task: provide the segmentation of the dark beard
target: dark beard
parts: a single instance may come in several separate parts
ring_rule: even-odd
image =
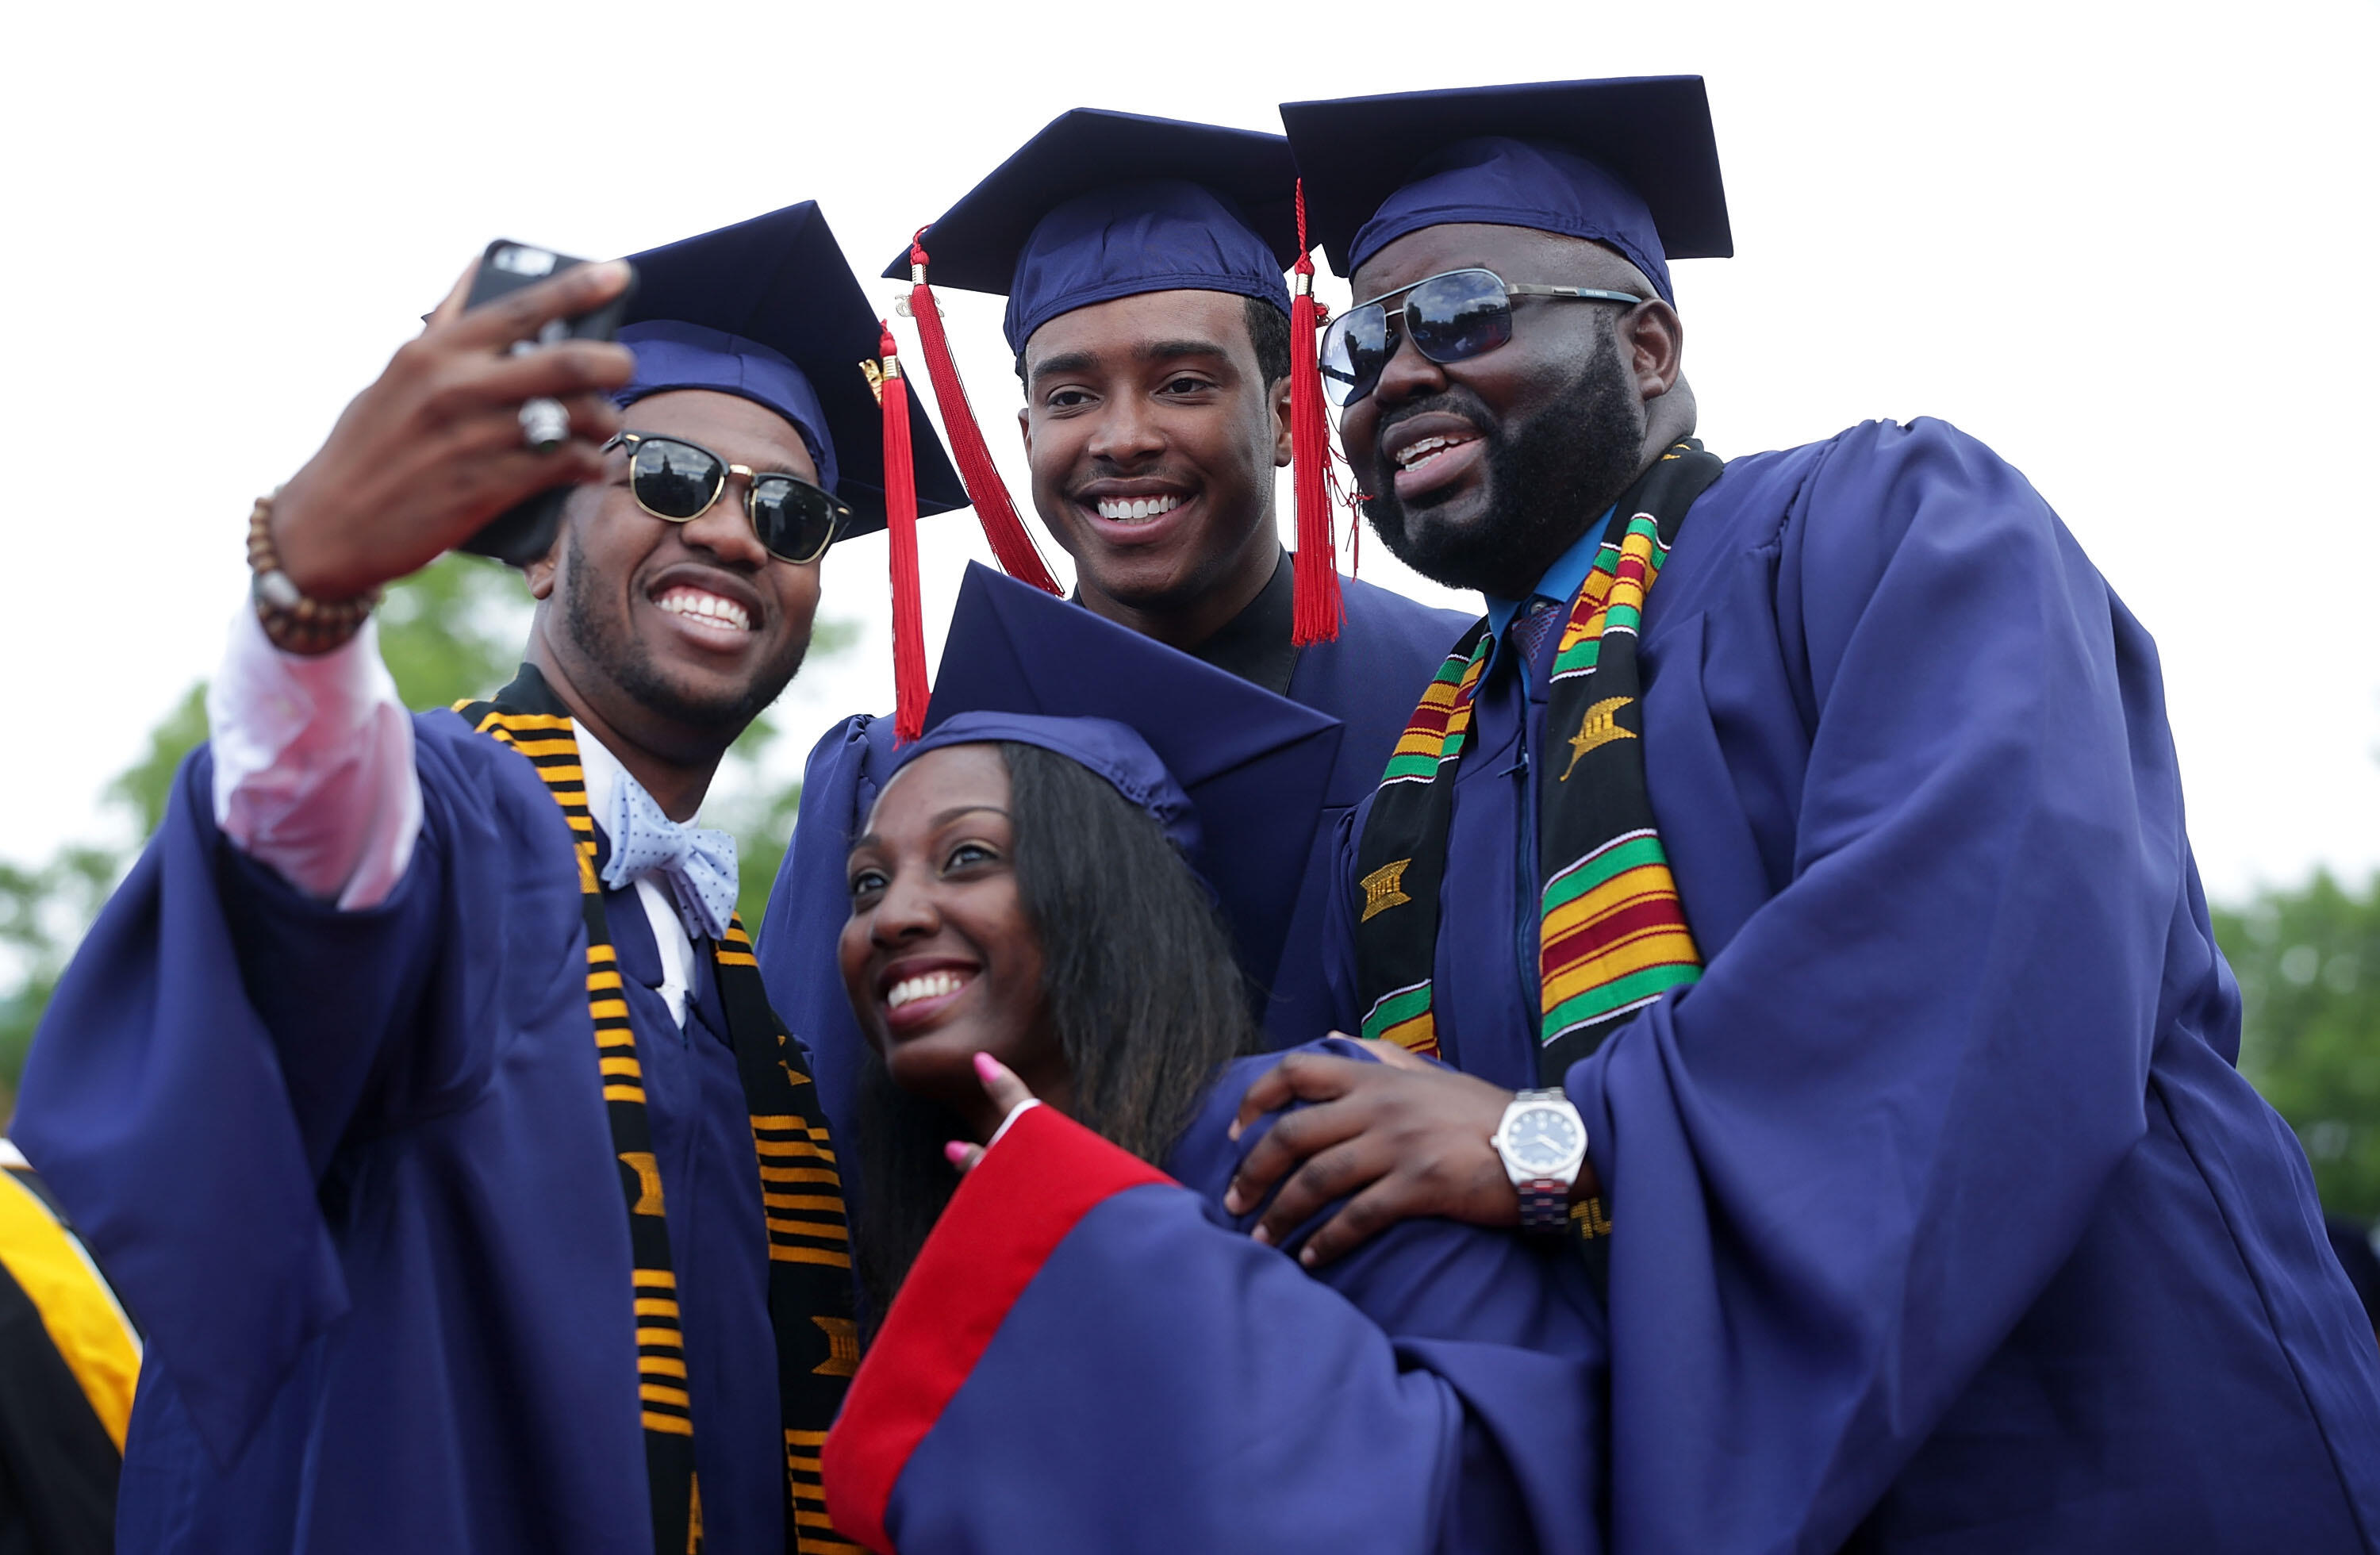
[[[1607,330],[1581,373],[1512,435],[1506,432],[1475,394],[1451,384],[1444,394],[1402,408],[1402,416],[1443,409],[1474,422],[1487,445],[1488,506],[1478,521],[1463,525],[1430,522],[1431,502],[1409,509],[1395,496],[1392,478],[1379,480],[1383,491],[1364,504],[1372,527],[1393,555],[1415,571],[1443,585],[1511,599],[1523,597],[1594,519],[1622,494],[1636,476],[1646,424],[1645,409],[1621,360],[1616,337]]]
[[[689,728],[716,730],[730,741],[772,703],[801,667],[808,644],[807,636],[793,639],[779,660],[768,665],[733,699],[706,701],[692,698],[660,674],[644,644],[624,630],[616,630],[597,606],[592,588],[593,569],[588,565],[575,529],[565,530],[568,557],[565,570],[564,608],[565,629],[586,657],[635,703],[663,719]]]

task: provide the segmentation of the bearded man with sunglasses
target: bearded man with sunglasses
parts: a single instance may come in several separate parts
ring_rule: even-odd
[[[1570,1243],[1606,1297],[1611,1362],[1603,1440],[1579,1441],[1581,1471],[1607,1488],[1609,1548],[1624,1550],[2380,1549],[2380,1363],[2327,1245],[2309,1172],[2292,1133],[2236,1072],[2241,1009],[2195,878],[2153,646],[2037,492],[1987,448],[1940,422],[1868,423],[1822,443],[1723,463],[1699,444],[1667,261],[1730,250],[1702,82],[1687,78],[1534,85],[1284,106],[1322,241],[1359,299],[1325,339],[1322,363],[1375,528],[1419,571],[1483,592],[1488,612],[1447,661],[1376,792],[1345,832],[1334,944],[1341,1018],[1397,1062],[1294,1055],[1248,1090],[1240,1123],[1296,1099],[1242,1161],[1228,1209],[1262,1210],[1252,1234],[1277,1242],[1325,1211],[1300,1257],[1325,1263],[1402,1217],[1448,1215]]]
[[[119,1547],[138,1550],[834,1551],[815,1456],[857,1356],[835,1153],[804,1059],[770,1010],[740,922],[733,838],[692,824],[724,750],[795,674],[808,640],[827,545],[885,518],[880,413],[863,371],[878,326],[821,217],[805,204],[634,258],[639,289],[620,345],[570,341],[516,356],[505,347],[618,296],[626,266],[584,266],[466,312],[460,285],[251,525],[255,591],[209,695],[213,740],[185,766],[162,832],[94,929],[50,1008],[26,1075],[17,1131],[144,1320],[150,1342],[121,1476]],[[431,561],[526,496],[573,482],[552,548],[524,569],[538,604],[519,677],[488,700],[407,717],[373,645],[376,589]],[[909,427],[929,511],[951,506],[955,480],[922,416]],[[559,401],[572,435],[550,452],[526,445],[529,401]]]

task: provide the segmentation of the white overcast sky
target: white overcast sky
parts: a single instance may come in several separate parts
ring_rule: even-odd
[[[244,582],[242,530],[252,496],[286,478],[471,255],[499,234],[594,255],[628,251],[815,197],[864,275],[1048,118],[1081,104],[1274,129],[1279,100],[1524,79],[1679,72],[1708,78],[1737,256],[1677,267],[1705,439],[1728,456],[1817,439],[1866,418],[1946,417],[1997,447],[2046,495],[2160,643],[2201,868],[2218,897],[2330,863],[2358,876],[2380,864],[2380,668],[2374,652],[2380,503],[2367,476],[2380,406],[2374,200],[2380,198],[2380,13],[2371,0],[2269,0],[2257,5],[1742,4],[974,6],[816,4],[262,6],[209,6],[30,5],[11,21],[0,134],[12,149],[0,292],[13,306],[0,389],[16,584],[0,626],[13,738],[0,777],[0,856],[27,860],[103,828],[95,796],[189,683],[210,672]],[[787,770],[833,716],[891,702],[882,539],[837,549],[824,612],[865,624],[861,649],[814,667],[783,703]],[[951,325],[992,443],[1022,498],[998,305],[953,294]],[[929,650],[978,536],[960,514],[928,525]],[[1444,600],[1369,546],[1364,574]]]

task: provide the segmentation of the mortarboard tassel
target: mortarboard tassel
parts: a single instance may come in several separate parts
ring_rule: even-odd
[[[1001,566],[1009,576],[1057,595],[1062,592],[1023,525],[992,461],[952,356],[938,305],[927,281],[928,256],[922,246],[923,227],[913,238],[911,253],[912,290],[907,306],[916,322],[953,458],[978,520]]]
[[[1293,476],[1297,537],[1294,562],[1293,644],[1300,647],[1338,638],[1342,619],[1342,603],[1334,554],[1332,508],[1329,493],[1330,437],[1318,366],[1318,306],[1313,295],[1314,265],[1306,247],[1305,214],[1301,178],[1295,192],[1300,254],[1293,267],[1294,282],[1291,313]]]
[[[877,386],[882,415],[887,526],[891,556],[897,744],[905,744],[921,735],[929,692],[923,644],[917,504],[907,391],[889,322],[880,321],[881,377]]]

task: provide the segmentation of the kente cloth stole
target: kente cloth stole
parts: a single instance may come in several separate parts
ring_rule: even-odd
[[[1541,1086],[1559,1087],[1566,1070],[1638,1008],[1700,976],[1700,960],[1655,825],[1643,758],[1638,637],[1645,602],[1691,504],[1719,476],[1723,463],[1690,439],[1672,446],[1621,499],[1596,563],[1569,608],[1549,676],[1546,750],[1536,753],[1538,808],[1541,1013],[1536,1069]],[[1356,854],[1364,901],[1354,936],[1363,1035],[1437,1055],[1432,985],[1455,776],[1473,733],[1472,707],[1493,639],[1484,618],[1456,646],[1432,681],[1389,761]],[[1599,1203],[1575,1206],[1572,1224],[1590,1242],[1609,1232]]]
[[[864,1555],[832,1526],[824,1500],[820,1453],[858,1359],[846,1222],[834,1151],[806,1061],[770,1007],[748,938],[737,917],[723,942],[705,942],[749,1111],[771,1254],[769,1304],[775,1342],[787,1493],[787,1550],[803,1555]],[[455,709],[478,730],[527,757],[559,804],[575,836],[587,938],[589,1004],[597,1059],[628,1220],[642,1417],[656,1555],[695,1555],[702,1548],[702,1519],[677,1292],[637,1049],[596,868],[597,842],[572,722],[535,669],[524,665],[519,677],[492,700],[458,702]]]

